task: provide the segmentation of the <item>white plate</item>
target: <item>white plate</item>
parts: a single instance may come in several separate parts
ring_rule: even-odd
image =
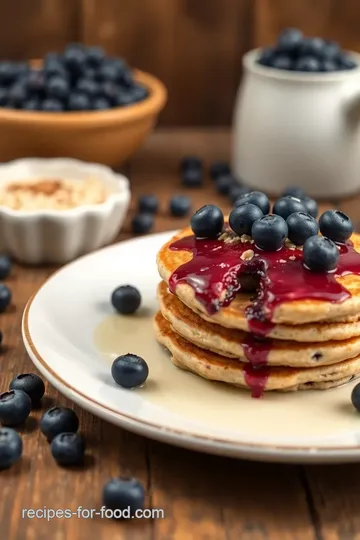
[[[239,457],[272,461],[323,462],[353,461],[360,459],[360,416],[350,405],[351,384],[335,390],[266,394],[262,400],[252,400],[248,392],[206,381],[173,366],[167,353],[155,341],[152,328],[152,318],[157,308],[156,287],[159,280],[155,262],[156,252],[172,233],[164,233],[121,243],[86,256],[66,266],[52,276],[29,302],[23,317],[23,337],[26,348],[35,365],[59,391],[96,415],[140,434],[170,443],[198,450]],[[110,367],[113,358],[128,351],[139,354],[147,360],[150,368],[149,379],[142,389],[128,390],[118,387],[111,378]],[[112,291],[116,286],[127,283],[135,284],[140,290],[143,300],[142,308],[136,316],[126,317],[114,314],[109,300]]]

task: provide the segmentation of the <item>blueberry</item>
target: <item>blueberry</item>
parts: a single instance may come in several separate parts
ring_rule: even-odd
[[[288,216],[286,221],[288,226],[288,239],[296,245],[303,245],[309,237],[317,235],[319,231],[319,226],[316,220],[310,215],[304,212],[299,212],[297,211]]]
[[[82,47],[78,46],[69,46],[65,51],[63,55],[63,61],[67,68],[72,72],[77,74],[81,72],[85,64],[86,58],[86,54]]]
[[[320,236],[312,236],[305,241],[303,248],[303,259],[305,264],[310,270],[323,272],[327,272],[335,269],[339,258],[339,252],[335,243],[331,239]]]
[[[82,73],[83,78],[92,80],[96,81],[97,79],[97,73],[96,69],[90,67],[85,69],[84,70]]]
[[[352,403],[356,410],[360,412],[360,383],[358,383],[353,389],[351,395],[351,399]]]
[[[271,67],[278,69],[287,70],[291,70],[293,65],[293,61],[292,60],[288,55],[284,54],[280,54],[275,56],[273,60],[272,59]]]
[[[23,83],[19,83],[17,82],[9,89],[8,96],[8,101],[11,106],[15,108],[20,108],[27,98],[27,91],[26,87]]]
[[[128,91],[120,90],[122,91],[117,91],[114,97],[113,105],[120,107],[128,106],[133,104],[134,103],[132,94]]]
[[[323,51],[323,56],[326,62],[327,61],[335,61],[341,52],[340,46],[334,41],[329,40],[325,40],[325,45]]]
[[[84,459],[85,447],[84,440],[78,433],[70,432],[63,432],[54,437],[51,442],[51,451],[54,458],[59,465],[66,466],[76,465],[82,463]]]
[[[97,111],[107,110],[111,108],[111,104],[106,98],[102,97],[98,97],[93,100],[91,105],[91,109]]]
[[[305,191],[302,188],[294,186],[289,186],[283,191],[282,196],[282,197],[289,196],[297,198],[301,200],[306,197]]]
[[[328,210],[320,216],[319,221],[320,231],[322,235],[327,237],[336,242],[344,243],[352,234],[354,230],[353,224],[351,220],[347,215],[340,211],[336,210]]]
[[[2,61],[4,62],[0,62],[0,84],[7,86],[13,82],[15,78],[16,73],[16,69],[14,63],[9,61]]]
[[[5,469],[11,467],[15,462],[19,460],[22,454],[23,446],[22,440],[19,434],[13,429],[3,427],[5,428],[0,428],[0,469]]]
[[[232,186],[231,187],[228,194],[228,195],[232,203],[235,203],[235,201],[244,195],[250,193],[251,190],[248,187],[239,185],[240,184],[236,184]]]
[[[116,511],[123,511],[129,508],[132,516],[138,510],[144,509],[145,490],[142,484],[136,478],[114,478],[105,485],[103,491],[103,504],[109,509]]]
[[[24,392],[20,390],[12,390],[0,394],[0,420],[3,425],[10,426],[21,424],[28,418],[31,410],[31,401],[28,395]]]
[[[134,84],[134,81],[133,76],[131,71],[127,68],[128,69],[123,70],[120,75],[119,78],[119,84],[124,87],[129,89],[133,88]]]
[[[60,100],[53,98],[46,98],[42,103],[42,110],[46,112],[60,112],[64,111],[64,107],[62,102]]]
[[[174,195],[170,200],[169,208],[171,216],[178,217],[182,217],[186,216],[189,212],[191,208],[191,202],[188,196],[182,195]]]
[[[42,109],[42,106],[40,100],[36,98],[32,98],[27,100],[23,103],[22,110],[33,111],[38,111]]]
[[[40,70],[33,70],[35,71],[30,71],[27,76],[25,83],[29,93],[32,94],[39,94],[39,93],[44,91],[45,87],[45,80],[44,73]],[[58,73],[53,74],[57,76],[58,76]]]
[[[325,41],[321,38],[317,37],[308,37],[303,39],[300,45],[299,50],[299,55],[304,57],[311,56],[322,59],[324,55],[326,49],[326,45]]]
[[[342,69],[348,70],[353,69],[357,67],[357,64],[348,54],[342,53],[339,58],[339,68]]]
[[[87,95],[90,97],[94,97],[98,95],[100,91],[99,84],[95,81],[91,79],[82,78],[77,81],[76,87],[76,91]]]
[[[273,47],[268,47],[263,49],[262,48],[260,55],[258,59],[258,63],[265,66],[271,66],[274,58],[275,56],[275,48]]]
[[[240,236],[244,234],[251,235],[252,226],[255,221],[263,216],[263,213],[260,208],[250,203],[249,203],[234,208],[230,214],[229,219],[229,224],[231,228],[236,234]]]
[[[180,165],[180,171],[182,172],[186,170],[187,169],[202,169],[203,167],[202,162],[199,157],[193,156],[186,156],[181,160]]]
[[[219,161],[211,164],[210,167],[209,173],[211,178],[215,180],[216,179],[221,176],[225,176],[230,175],[231,172],[230,167],[228,163],[224,161]]]
[[[12,297],[12,294],[9,288],[4,284],[0,283],[0,313],[5,311],[5,310],[9,305],[11,301]]]
[[[71,92],[68,102],[68,109],[72,111],[83,111],[90,110],[91,106],[91,103],[89,98],[86,94],[78,92],[73,92],[72,94]]]
[[[122,75],[122,71],[119,71],[119,68],[114,64],[109,64],[107,63],[100,66],[97,72],[97,76],[98,80],[103,81],[109,81],[115,83],[119,82],[119,79],[120,81]]]
[[[92,46],[87,48],[86,53],[86,60],[89,65],[95,67],[101,64],[105,57],[105,53],[102,47],[94,46]]]
[[[156,214],[158,210],[159,206],[159,202],[157,197],[152,194],[146,195],[139,196],[138,207],[139,212],[142,212]]]
[[[61,433],[68,432],[76,433],[79,426],[79,421],[75,412],[71,409],[66,407],[55,406],[45,411],[40,421],[40,430],[47,438],[50,441],[57,435]]]
[[[197,238],[216,238],[222,232],[224,224],[224,217],[221,209],[214,205],[205,205],[196,211],[193,215],[191,219],[191,228],[193,232]]]
[[[9,275],[11,271],[12,267],[12,263],[10,258],[6,255],[0,255],[0,279],[6,279]]]
[[[203,172],[201,168],[188,168],[183,171],[182,176],[182,182],[185,187],[199,187],[202,185],[203,181]]]
[[[218,177],[215,181],[215,185],[218,192],[223,195],[228,195],[231,188],[235,185],[236,185],[236,182],[233,176],[229,175],[223,175]]]
[[[141,303],[141,297],[140,293],[136,287],[129,285],[124,285],[115,289],[112,294],[111,299],[111,303],[118,313],[125,314],[131,314],[135,312],[139,307]]]
[[[283,219],[287,219],[289,215],[295,212],[305,212],[305,208],[300,199],[290,196],[282,197],[276,201],[273,207],[273,214],[280,215]]]
[[[288,52],[292,52],[297,49],[301,42],[302,42],[303,36],[302,32],[298,29],[294,28],[286,28],[280,33],[278,37],[277,44],[278,48],[284,51]]]
[[[143,101],[149,96],[149,92],[147,88],[139,83],[135,83],[131,88],[131,94],[133,98],[133,102],[136,103]]]
[[[264,193],[256,191],[252,191],[252,192],[245,194],[240,198],[235,201],[235,206],[239,206],[243,204],[249,203],[253,204],[261,209],[264,215],[269,213],[270,207],[270,202],[268,198]]]
[[[27,374],[20,374],[10,382],[9,390],[21,390],[27,394],[30,398],[32,405],[38,405],[45,392],[45,388],[43,380],[37,375],[33,373]]]
[[[107,82],[100,83],[99,86],[99,92],[101,96],[107,98],[110,103],[115,104],[118,98],[119,92],[116,84],[113,83],[109,81],[105,81]]]
[[[68,81],[64,78],[59,76],[55,76],[50,78],[47,82],[46,87],[46,93],[48,97],[57,99],[61,101],[66,100],[68,97],[70,89]]]
[[[125,388],[134,388],[144,384],[148,376],[149,371],[148,366],[144,359],[134,354],[127,353],[129,354],[122,355],[115,359],[111,368],[111,373],[113,378],[117,384]]]
[[[313,199],[307,196],[304,197],[300,199],[305,208],[307,213],[311,215],[312,217],[316,218],[318,214],[318,206],[317,202]]]
[[[8,100],[8,91],[6,88],[2,87],[0,87],[0,106],[3,106],[7,104]]]
[[[303,56],[298,59],[294,66],[294,70],[298,71],[307,72],[317,72],[321,71],[321,64],[319,60],[315,57],[313,56]]]
[[[276,251],[282,247],[288,234],[288,227],[285,220],[280,215],[265,215],[253,223],[251,234],[257,247],[265,251]]]
[[[133,234],[145,234],[149,232],[152,228],[154,223],[154,218],[152,213],[141,213],[134,216],[131,222],[131,226]]]
[[[324,60],[321,64],[321,68],[320,66],[321,71],[326,72],[333,72],[338,70],[338,65],[335,61],[331,60]]]
[[[44,65],[44,71],[46,78],[56,76],[65,77],[67,72],[64,66],[59,60],[60,59],[53,59],[49,58],[51,59],[46,59]],[[32,75],[29,76],[32,77]]]

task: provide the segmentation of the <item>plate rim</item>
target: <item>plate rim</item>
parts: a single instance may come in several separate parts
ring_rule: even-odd
[[[92,256],[96,256],[105,251],[113,249],[123,244],[156,237],[173,235],[177,231],[167,231],[150,235],[127,239],[98,250],[78,258],[53,272],[30,298],[26,304],[23,314],[21,328],[24,345],[31,360],[48,381],[64,395],[93,414],[133,432],[164,442],[205,452],[249,459],[272,461],[313,462],[329,462],[352,461],[360,459],[360,444],[352,446],[328,446],[324,447],[280,444],[254,443],[234,441],[230,439],[190,433],[178,428],[163,427],[148,420],[140,419],[133,415],[122,412],[102,403],[78,390],[63,379],[39,353],[32,338],[29,328],[29,319],[31,315],[31,307],[35,299],[45,285],[60,273],[79,261]]]

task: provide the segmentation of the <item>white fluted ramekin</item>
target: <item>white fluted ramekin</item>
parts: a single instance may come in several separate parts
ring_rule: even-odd
[[[97,249],[113,240],[122,226],[130,201],[129,181],[125,176],[115,173],[109,168],[99,164],[82,162],[77,160],[64,158],[48,159],[29,158],[17,160],[0,165],[0,183],[31,178],[61,178],[82,181],[96,177],[111,193],[104,202],[99,204],[82,205],[68,210],[40,210],[36,211],[14,210],[0,204],[0,251],[7,253],[18,261],[31,264],[48,263],[65,263],[81,255]]]

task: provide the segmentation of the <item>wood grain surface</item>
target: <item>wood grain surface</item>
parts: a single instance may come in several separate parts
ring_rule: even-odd
[[[195,126],[229,125],[232,118],[233,103],[242,71],[242,55],[252,48],[273,43],[279,31],[288,26],[298,26],[308,35],[318,35],[338,40],[343,47],[360,51],[360,2],[355,0],[137,0],[13,0],[9,2],[1,1],[0,57],[19,59],[40,57],[50,50],[61,50],[67,42],[75,41],[103,45],[109,53],[124,56],[132,65],[157,75],[168,87],[170,99],[161,119],[162,125]]]
[[[270,540],[358,540],[360,536],[360,519],[358,508],[360,493],[360,465],[334,466],[295,466],[255,463],[212,456],[188,451],[139,437],[107,423],[75,407],[80,417],[80,428],[87,441],[89,456],[84,467],[70,471],[58,467],[51,456],[48,444],[37,428],[42,411],[34,411],[23,429],[24,453],[22,460],[9,470],[0,473],[0,540]],[[195,153],[202,157],[207,165],[216,159],[228,158],[231,139],[226,131],[167,131],[157,132],[128,167],[133,193],[133,205],[124,229],[118,240],[130,237],[129,222],[139,194],[154,192],[160,197],[162,211],[156,220],[155,231],[169,230],[185,225],[187,219],[170,218],[167,209],[170,196],[176,193],[187,193],[192,197],[194,209],[206,202],[218,203],[226,212],[230,208],[225,198],[218,196],[209,178],[204,188],[189,191],[181,187],[178,171],[179,158],[184,154]],[[147,489],[147,507],[164,508],[165,519],[116,522],[97,517],[93,519],[54,519],[50,521],[20,517],[22,509],[55,508],[76,510],[80,504],[84,508],[100,509],[102,487],[109,478],[121,474],[134,475],[144,483]],[[16,265],[9,281],[13,294],[13,304],[7,312],[0,315],[0,327],[5,336],[0,359],[0,391],[6,390],[10,381],[17,373],[35,371],[23,347],[20,330],[22,312],[28,299],[56,268],[52,267],[22,267]],[[359,223],[360,197],[353,197],[351,201],[323,201],[322,208],[335,204],[347,211]],[[74,406],[48,384],[44,408],[56,403]]]

